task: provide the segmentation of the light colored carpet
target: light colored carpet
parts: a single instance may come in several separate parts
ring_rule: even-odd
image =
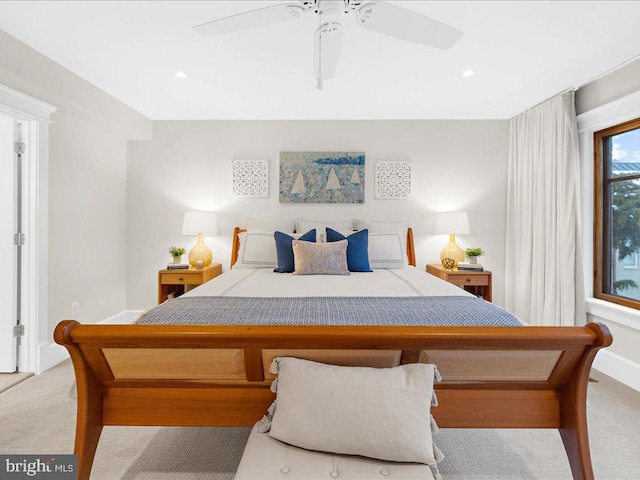
[[[246,428],[105,427],[94,463],[92,479],[101,480],[125,479],[130,480],[232,480],[250,430]],[[559,434],[552,430],[457,430],[445,429],[435,438],[447,457],[439,467],[446,480],[570,479],[571,475]],[[75,401],[68,395],[73,386],[73,371],[68,361],[43,374],[33,377],[0,394],[0,453],[70,453],[73,449],[75,417]],[[589,424],[593,462],[596,478],[608,480],[635,480],[640,478],[640,393],[594,371],[594,377],[600,381],[589,385]]]
[[[17,372],[15,373],[0,373],[0,393],[14,386],[30,377],[34,373],[28,373]]]

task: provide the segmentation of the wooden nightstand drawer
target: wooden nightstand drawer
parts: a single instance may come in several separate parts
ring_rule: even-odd
[[[489,286],[489,281],[488,276],[484,275],[475,275],[471,276],[461,275],[449,275],[448,280],[451,283],[460,286]]]
[[[194,285],[202,283],[202,277],[201,273],[190,273],[187,272],[183,273],[163,273],[161,276],[161,284],[192,284]]]
[[[184,293],[193,287],[201,285],[216,277],[222,273],[222,266],[219,264],[212,264],[202,269],[196,269],[192,268],[183,270],[160,270],[158,273],[158,304],[163,302],[170,298],[174,298]]]
[[[488,301],[492,301],[492,273],[489,271],[461,271],[457,269],[453,270],[446,269],[440,265],[435,264],[431,264],[426,267],[427,272],[445,281],[462,288],[467,291]]]

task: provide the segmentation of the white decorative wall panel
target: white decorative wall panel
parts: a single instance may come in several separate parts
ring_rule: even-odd
[[[233,160],[233,191],[234,195],[252,197],[268,197],[269,160]]]
[[[377,161],[375,164],[375,199],[410,199],[412,195],[412,162],[404,161],[389,162],[385,161]]]

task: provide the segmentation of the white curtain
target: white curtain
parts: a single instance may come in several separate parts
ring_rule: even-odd
[[[508,177],[505,268],[505,308],[530,325],[580,325],[585,323],[585,304],[580,229],[579,187],[580,177],[578,141],[573,91],[552,98],[510,120],[510,143]]]

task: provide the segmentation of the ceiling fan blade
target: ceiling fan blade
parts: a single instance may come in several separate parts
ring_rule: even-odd
[[[418,13],[386,2],[371,2],[360,6],[357,10],[357,23],[366,29],[399,38],[414,43],[448,50],[464,33],[453,27]]]
[[[278,4],[246,12],[215,20],[193,27],[194,32],[207,36],[220,35],[282,22],[299,18],[308,9],[298,4]]]
[[[323,81],[333,77],[336,70],[340,53],[343,34],[343,26],[336,22],[330,22],[320,26],[316,31],[314,37],[314,65],[316,78],[318,81],[318,88],[321,89],[323,85]]]

